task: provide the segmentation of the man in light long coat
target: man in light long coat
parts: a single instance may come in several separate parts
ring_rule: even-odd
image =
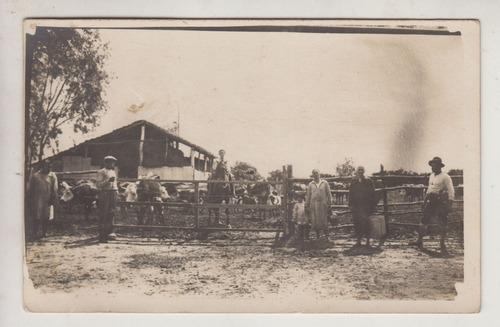
[[[309,184],[307,188],[305,208],[310,217],[311,223],[311,228],[315,231],[318,238],[320,237],[320,230],[324,230],[327,242],[329,238],[328,214],[330,206],[332,202],[332,197],[330,188],[328,182],[320,178],[320,173],[318,169],[314,169],[312,172],[313,177],[313,181]]]
[[[48,160],[44,161],[40,170],[31,179],[28,191],[32,213],[32,224],[31,237],[34,238],[45,237],[46,235],[50,213],[50,206],[55,204],[57,200],[58,183],[56,175],[51,170],[51,162]]]

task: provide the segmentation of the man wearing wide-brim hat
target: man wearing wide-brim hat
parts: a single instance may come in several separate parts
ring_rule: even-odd
[[[117,193],[118,191],[116,174],[114,169],[117,159],[112,156],[106,156],[104,159],[104,168],[97,172],[96,185],[100,191],[99,196],[99,243],[106,243],[110,240],[116,239],[116,236],[113,232],[113,221],[116,209]]]
[[[419,228],[419,235],[416,242],[411,242],[410,245],[414,245],[421,249],[423,248],[423,237],[427,231],[427,227],[433,217],[437,215],[440,235],[440,249],[442,255],[448,255],[445,244],[445,240],[447,231],[447,215],[451,208],[452,201],[454,198],[454,189],[451,177],[441,170],[445,165],[443,164],[442,159],[438,157],[435,157],[428,162],[432,169],[432,173],[429,178],[429,183],[426,196],[423,205],[423,216]]]

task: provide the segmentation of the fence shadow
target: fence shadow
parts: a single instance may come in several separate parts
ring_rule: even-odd
[[[65,247],[68,248],[77,248],[82,247],[95,245],[99,245],[100,244],[98,241],[98,237],[93,237],[85,239],[75,241],[73,242],[69,242],[65,243]]]

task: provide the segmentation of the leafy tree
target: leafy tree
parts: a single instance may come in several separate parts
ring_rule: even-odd
[[[255,167],[247,163],[243,162],[237,161],[235,165],[231,168],[231,172],[236,180],[247,180],[254,181],[261,180],[263,179],[261,175],[260,175]]]
[[[267,181],[282,181],[283,179],[283,174],[282,170],[278,170],[280,169],[269,172],[269,176],[267,177]]]
[[[336,169],[336,175],[340,177],[344,177],[351,176],[353,175],[356,169],[353,162],[352,158],[346,158],[345,157],[344,162],[337,164]]]
[[[29,97],[27,129],[28,164],[43,158],[45,151],[48,147],[58,147],[58,137],[62,132],[61,127],[65,124],[71,124],[75,132],[87,133],[92,128],[96,126],[101,115],[107,108],[107,104],[103,97],[105,92],[104,87],[108,84],[109,76],[103,68],[108,55],[108,45],[102,42],[98,31],[85,29],[55,28],[42,28],[38,27],[35,36],[27,36],[27,81],[31,81],[27,86],[27,93]]]

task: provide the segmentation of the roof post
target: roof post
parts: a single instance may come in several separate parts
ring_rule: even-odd
[[[191,158],[191,166],[192,170],[193,180],[195,179],[195,151],[193,147],[191,147],[191,154],[190,152]]]
[[[143,151],[145,136],[145,124],[142,124],[141,127],[141,135],[139,145],[139,166],[143,166]]]
[[[168,165],[167,164],[168,152],[169,145],[169,142],[168,135],[165,139],[166,143],[165,149],[164,162],[164,166]]]

